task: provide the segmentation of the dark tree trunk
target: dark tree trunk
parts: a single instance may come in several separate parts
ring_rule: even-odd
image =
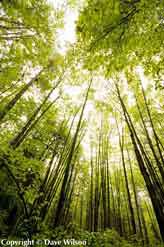
[[[36,76],[32,78],[30,82],[23,87],[15,96],[1,111],[0,114],[0,123],[6,115],[15,105],[20,99],[24,94],[33,84],[38,78],[42,72],[44,70],[42,69]]]

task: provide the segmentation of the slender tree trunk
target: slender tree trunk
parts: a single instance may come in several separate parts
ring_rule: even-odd
[[[42,72],[43,70],[44,69],[40,70],[38,74],[30,80],[30,82],[25,85],[15,96],[1,111],[0,114],[0,123],[6,115],[15,105],[20,99],[24,94],[33,84],[38,78]]]
[[[107,206],[108,214],[107,223],[107,227],[111,228],[111,207],[110,192],[110,179],[109,175],[110,177],[109,172],[109,160],[107,156],[106,174],[107,172]]]
[[[146,98],[145,92],[143,86],[141,82],[140,85],[141,83],[142,92],[144,99],[147,111],[150,121],[153,132],[157,147],[162,163],[164,164],[164,160],[160,147],[160,143],[161,143],[156,131],[154,125],[151,114]],[[163,176],[164,174],[164,170],[162,170],[163,166],[161,169],[162,173],[161,175]]]
[[[58,226],[62,217],[65,201],[67,185],[68,185],[68,180],[69,176],[70,168],[72,161],[74,153],[77,140],[81,124],[84,112],[85,107],[87,102],[89,91],[91,86],[91,82],[90,84],[87,91],[85,99],[81,112],[79,120],[77,126],[76,130],[72,143],[70,152],[68,157],[67,160],[65,172],[62,184],[61,191],[59,197],[59,199],[55,216],[54,222],[54,226]]]
[[[32,125],[34,128],[34,125],[32,124],[35,119],[40,111],[45,105],[51,95],[56,88],[59,84],[61,82],[60,78],[56,85],[52,88],[41,104],[39,105],[30,118],[26,123],[21,130],[10,142],[11,147],[15,149],[16,148],[21,144],[29,132],[29,128],[31,130],[30,126]],[[58,98],[53,101],[53,103],[58,99]],[[44,111],[44,114],[46,111],[48,110]],[[52,105],[51,102],[50,105]],[[41,114],[42,116],[44,115],[42,114]],[[49,107],[48,108],[49,110]]]
[[[146,246],[150,245],[149,244],[149,239],[148,232],[145,219],[142,206],[140,206],[140,209],[142,222],[144,235],[144,241]]]
[[[130,213],[130,217],[132,228],[132,234],[136,234],[136,225],[135,221],[134,210],[132,204],[130,192],[129,188],[129,184],[127,174],[125,162],[124,153],[124,141],[123,132],[122,135],[122,139],[121,141],[121,136],[120,134],[118,124],[116,119],[117,128],[119,136],[119,143],[121,152],[122,160],[123,169],[125,181],[126,188],[127,194],[128,202]]]
[[[154,214],[151,209],[151,206],[149,205],[145,202],[145,205],[151,222],[152,229],[154,236],[156,239],[161,241],[161,238],[158,226],[156,222],[156,219],[154,218]]]
[[[160,173],[163,181],[164,181],[164,170],[162,165],[160,161],[161,160],[159,160],[153,145],[151,138],[149,134],[144,120],[139,106],[138,103],[137,96],[136,99],[137,107],[142,123],[143,124],[146,135],[150,148],[152,152],[158,168],[159,168]],[[148,106],[147,107],[149,114],[150,121],[152,121],[151,118],[150,112]],[[145,104],[147,105],[146,101],[146,97],[145,100]],[[153,124],[152,123],[152,128],[154,128]],[[156,137],[156,132],[155,135]],[[157,144],[157,139],[156,142]],[[154,131],[155,133],[155,130]]]
[[[142,226],[141,222],[140,213],[138,199],[136,187],[133,173],[132,166],[129,154],[129,152],[127,151],[129,163],[130,164],[130,168],[131,178],[133,190],[134,196],[136,206],[137,216],[139,229],[139,233],[142,240],[143,238]]]
[[[144,178],[152,203],[156,216],[159,225],[161,236],[164,242],[164,227],[163,229],[164,221],[164,216],[163,211],[164,207],[164,203],[162,195],[163,187],[162,189],[159,185],[158,187],[158,182],[156,179],[152,180],[156,183],[154,187],[154,185],[150,176],[145,166],[145,159],[148,165],[149,164],[148,168],[151,168],[151,164],[145,153],[141,143],[137,135],[134,127],[130,117],[125,106],[120,94],[120,92],[117,83],[115,84],[118,96],[124,115],[130,134],[136,157],[140,170]],[[144,160],[142,156],[142,155],[144,155]],[[139,146],[140,148],[141,150],[139,150]],[[141,153],[142,150],[142,154]]]
[[[81,229],[82,229],[83,223],[83,196],[81,196],[80,210],[80,223],[79,224]]]

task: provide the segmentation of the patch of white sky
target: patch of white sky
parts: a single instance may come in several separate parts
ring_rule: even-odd
[[[159,95],[159,91],[157,89],[156,91],[155,82],[151,79],[153,78],[150,78],[144,75],[144,71],[142,67],[143,66],[138,66],[136,69],[136,73],[138,74],[141,81],[144,89],[146,90],[150,84],[152,86],[150,91],[149,89],[146,96],[148,100],[149,99],[153,99],[154,107],[155,105],[156,109],[158,112],[162,112],[163,111],[162,107],[163,109],[163,103],[162,104],[161,106],[161,99]],[[158,61],[159,63],[159,59],[160,60],[158,56],[155,56],[155,57]],[[152,132],[151,127],[149,131],[150,133]],[[163,94],[162,93],[162,97],[163,99]],[[163,101],[162,99],[162,103]]]
[[[78,6],[76,7],[70,7],[66,0],[49,0],[47,1],[53,5],[55,9],[60,9],[64,11],[64,27],[57,30],[57,46],[58,50],[61,54],[65,54],[70,44],[74,44],[76,41],[76,19],[77,21],[79,11]]]
[[[101,86],[106,82],[102,77],[100,81],[100,77],[94,77],[95,80],[92,86],[93,90],[94,88],[93,99],[89,98],[86,105],[83,118],[87,121],[88,125],[87,127],[85,136],[82,141],[82,144],[84,152],[85,158],[89,159],[90,157],[90,145],[91,139],[95,138],[95,134],[101,122],[102,112],[98,111],[95,106],[95,100],[101,102],[105,101],[107,92],[105,91],[105,87]],[[72,105],[73,104],[77,106],[82,106],[89,82],[86,82],[79,86],[65,86],[64,89],[65,93],[71,98]],[[77,117],[75,122],[77,122],[79,117]]]
[[[149,99],[153,99],[155,103],[156,100],[156,104],[158,107],[159,103],[158,101],[159,99],[160,98],[155,96],[158,95],[158,90],[156,90],[155,85],[156,85],[155,82],[151,76],[149,76],[145,75],[144,70],[144,68],[140,65],[136,67],[135,71],[138,75],[144,89],[145,90],[147,90],[147,91],[146,98]],[[151,90],[148,90],[149,89],[151,88]]]
[[[128,99],[128,102],[129,106],[133,106],[137,103],[136,102],[133,91],[132,92],[130,88],[129,88],[127,79],[124,73],[121,73],[120,76],[121,84],[122,82],[124,86],[123,87],[123,92],[122,90],[123,95],[127,95]],[[144,70],[144,68],[140,65],[139,65],[135,67],[134,71],[138,77],[141,82],[144,89],[145,91],[152,82],[151,78],[149,78],[149,77],[145,75]],[[154,93],[153,89],[151,92],[154,94]],[[150,96],[152,96],[151,94]],[[153,83],[154,85],[154,82]]]
[[[64,10],[64,27],[59,29],[57,32],[58,36],[58,44],[59,52],[61,52],[61,54],[65,54],[70,44],[72,44],[76,43],[76,21],[78,17],[79,11],[79,10],[83,4],[83,0],[81,0],[77,1],[76,7],[70,7],[67,0],[48,0],[54,7],[56,9],[60,9]],[[65,93],[69,95],[72,99],[73,104],[78,102],[76,101],[80,101],[80,97],[82,90],[84,93],[87,87],[86,82],[85,84],[78,86],[73,86],[69,85],[64,87],[64,89]],[[104,87],[103,89],[102,85],[105,83],[105,79],[102,77],[97,77],[96,79],[96,83],[94,83],[95,94],[94,96],[95,100],[103,101],[106,96],[106,92]],[[91,101],[88,101],[85,111],[85,117],[89,116],[90,112],[95,110],[93,105]]]
[[[144,89],[146,89],[150,81],[146,76],[145,76],[143,67],[140,65],[136,67],[135,71],[139,77],[139,78],[141,81]]]

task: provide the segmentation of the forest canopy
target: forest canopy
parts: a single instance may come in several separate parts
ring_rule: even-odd
[[[164,33],[164,3],[159,0],[69,0],[65,1],[41,0],[1,0],[0,6],[0,160],[0,239],[21,240],[54,239],[61,242],[59,246],[68,246],[73,245],[100,247],[121,246],[126,247],[163,246],[164,234],[164,145],[163,129],[164,107],[163,101],[164,79],[164,55],[163,51]],[[65,243],[63,239],[75,239]]]

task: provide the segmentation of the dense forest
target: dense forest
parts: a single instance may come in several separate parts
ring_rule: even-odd
[[[164,238],[164,96],[164,0],[82,0],[0,0],[0,145],[0,246],[50,246],[127,247],[163,247]]]

